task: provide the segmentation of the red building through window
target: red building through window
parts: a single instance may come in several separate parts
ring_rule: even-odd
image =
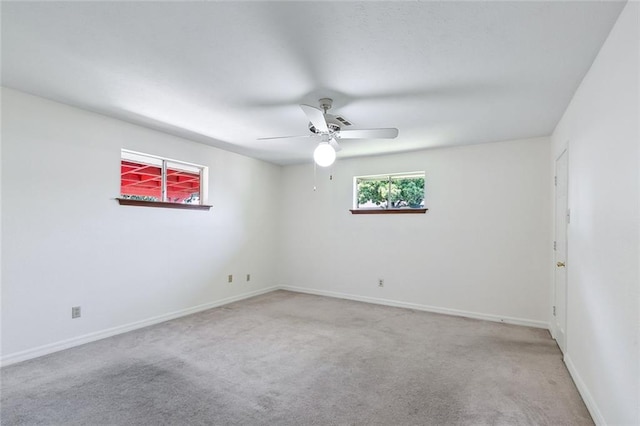
[[[167,162],[166,175],[166,200],[162,199],[162,166],[142,163],[121,159],[121,193],[122,197],[135,198],[139,197],[153,201],[164,201],[176,203],[200,203],[200,172],[181,170],[178,164]]]

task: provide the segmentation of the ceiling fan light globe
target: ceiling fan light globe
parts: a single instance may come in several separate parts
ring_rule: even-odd
[[[327,167],[333,164],[336,157],[336,153],[333,147],[326,142],[323,142],[318,145],[314,151],[313,157],[316,164],[322,167]]]

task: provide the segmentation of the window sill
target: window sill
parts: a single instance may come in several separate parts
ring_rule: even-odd
[[[398,209],[350,209],[351,214],[424,214],[429,209],[425,208],[400,208]]]
[[[174,203],[168,202],[154,201],[132,200],[130,199],[116,198],[120,205],[139,206],[147,207],[166,208],[180,209],[195,210],[210,210],[211,205],[187,204]]]

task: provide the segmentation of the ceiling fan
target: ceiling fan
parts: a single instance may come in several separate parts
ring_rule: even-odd
[[[346,139],[392,139],[397,137],[399,129],[393,128],[359,129],[343,129],[353,124],[341,116],[332,115],[326,112],[331,109],[333,100],[329,98],[323,98],[319,100],[320,109],[309,105],[301,104],[301,108],[309,120],[309,129],[312,135],[290,136],[260,138],[257,140],[265,140],[289,138],[314,137],[319,137],[320,141],[314,152],[314,159],[317,164],[323,167],[331,165],[335,160],[336,152],[342,149],[337,140]]]

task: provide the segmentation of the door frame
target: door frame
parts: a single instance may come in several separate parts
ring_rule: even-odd
[[[552,336],[556,341],[563,354],[566,353],[568,337],[568,301],[569,293],[568,289],[569,277],[568,262],[566,261],[568,257],[568,241],[570,217],[569,200],[569,142],[567,141],[564,148],[559,153],[554,160],[554,180],[553,227],[553,239],[555,244],[557,240],[558,231],[558,223],[556,216],[558,206],[557,187],[555,183],[558,176],[558,162],[564,154],[566,157],[566,166],[565,170],[566,176],[566,213],[569,217],[565,223],[565,268],[564,303],[562,307],[564,311],[564,342],[559,341],[559,331],[557,325],[556,310],[558,307],[558,290],[556,270],[557,252],[554,244],[552,270],[553,297],[552,304],[552,327],[551,325]]]

